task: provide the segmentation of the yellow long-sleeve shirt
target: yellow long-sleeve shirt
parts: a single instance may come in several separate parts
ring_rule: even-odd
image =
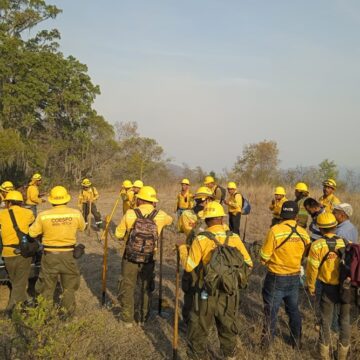
[[[181,209],[192,209],[194,205],[193,195],[188,189],[187,191],[183,193],[183,192],[178,193],[177,197],[177,201],[176,210]]]
[[[330,253],[326,260],[324,262],[319,270],[319,267],[323,258],[325,257],[329,250],[329,248],[326,242],[325,238],[320,238],[312,243],[311,245],[307,263],[306,274],[306,282],[310,293],[315,294],[315,287],[316,279],[318,279],[326,284],[337,285],[339,284],[339,275],[340,257],[334,253]],[[343,239],[336,239],[336,250],[344,247],[345,244]],[[331,239],[336,234],[327,234],[327,237]]]
[[[42,203],[42,200],[40,196],[39,195],[39,189],[37,185],[31,182],[27,189],[27,194],[26,204],[29,205],[37,205]]]
[[[132,208],[134,197],[134,193],[131,187],[128,189],[122,189],[120,193],[123,203],[123,214],[125,214],[128,209]]]
[[[7,247],[6,245],[19,245],[19,239],[13,226],[8,209],[0,210],[0,226],[2,242],[4,246],[2,253],[2,257],[9,257],[18,256],[14,252],[15,248]],[[23,233],[28,234],[29,232],[29,226],[33,223],[35,219],[32,211],[15,205],[10,207],[12,210],[19,228]]]
[[[127,240],[128,235],[134,224],[137,218],[136,214],[133,209],[129,209],[122,218],[119,224],[116,229],[115,234],[117,238],[121,239],[125,238]],[[164,211],[160,210],[157,214],[154,219],[155,224],[157,225],[158,232],[159,236],[164,227],[171,224],[173,220],[172,217],[167,214]],[[147,215],[151,213],[154,209],[153,204],[142,204],[138,207],[143,215]]]
[[[215,242],[204,235],[198,235],[194,240],[189,250],[188,249],[186,244],[179,246],[179,250],[180,260],[183,267],[185,271],[190,272],[194,270],[199,264],[201,261],[204,265],[208,264],[211,258],[212,252],[217,246]],[[228,245],[236,248],[240,251],[244,258],[244,260],[248,266],[252,267],[253,265],[251,258],[239,236],[237,234],[233,234],[229,239]],[[206,231],[213,233],[218,241],[223,244],[226,238],[226,231],[223,225],[219,225],[208,227]]]
[[[280,215],[283,203],[288,200],[287,199],[284,195],[280,200],[273,199],[275,200],[269,205],[269,209],[271,210],[274,217],[275,218],[280,219]]]
[[[78,199],[78,203],[80,207],[83,203],[94,202],[99,198],[99,194],[96,188],[94,187],[91,187],[87,188],[81,189]]]
[[[326,212],[332,212],[334,208],[335,205],[340,204],[341,201],[333,194],[333,193],[326,197],[322,196],[319,199],[320,204],[322,204]]]
[[[280,275],[293,274],[300,271],[301,261],[307,245],[310,244],[310,239],[305,229],[299,226],[297,228],[298,233],[301,235],[301,239],[295,232],[286,243],[279,248],[276,249],[288,236],[291,232],[291,228],[288,226],[296,227],[296,220],[286,220],[279,224],[273,226],[269,231],[266,239],[260,251],[260,254],[262,261],[267,267],[269,271]]]
[[[243,201],[242,195],[239,193],[235,193],[231,195],[230,194],[227,200],[228,204],[228,212],[234,215],[236,215],[242,211]]]
[[[34,223],[30,226],[29,231],[30,236],[36,237],[42,234],[43,236],[42,240],[45,250],[58,252],[59,251],[70,251],[73,249],[48,248],[45,246],[70,246],[76,244],[76,234],[78,230],[84,231],[85,227],[85,221],[79,210],[70,208],[65,205],[60,205],[40,213],[37,217]]]

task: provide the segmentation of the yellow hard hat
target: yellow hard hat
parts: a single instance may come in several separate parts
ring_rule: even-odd
[[[215,201],[212,201],[205,205],[203,212],[203,217],[204,219],[211,218],[222,217],[226,216],[224,209],[222,205]]]
[[[324,181],[323,181],[322,185],[324,186],[331,187],[331,188],[336,189],[337,185],[335,180],[333,179],[328,179]]]
[[[66,188],[62,186],[55,186],[55,187],[51,189],[50,194],[48,198],[48,201],[52,204],[59,205],[68,203],[71,199],[71,197]]]
[[[210,197],[213,198],[214,196],[212,192],[208,187],[204,186],[198,188],[194,196],[194,199],[201,199]]]
[[[6,181],[2,183],[0,187],[2,191],[8,192],[9,191],[13,190],[14,188],[14,186],[12,182],[10,181]]]
[[[136,197],[143,200],[151,202],[158,202],[157,196],[156,192],[154,188],[150,186],[142,186],[140,190]]]
[[[308,187],[305,183],[301,182],[300,182],[296,184],[295,189],[296,190],[300,191],[301,192],[308,192]]]
[[[336,227],[338,223],[335,217],[332,213],[328,212],[324,212],[317,216],[317,226],[320,228],[331,228]]]
[[[206,176],[204,180],[204,185],[211,184],[209,183],[214,183],[215,181],[214,177],[210,176]]]
[[[274,194],[277,195],[286,195],[286,191],[285,191],[284,187],[279,186],[275,188]]]
[[[185,178],[181,180],[181,184],[191,185],[190,184],[190,183],[189,179]]]
[[[227,187],[227,189],[236,189],[237,187],[235,182],[228,182]]]
[[[36,173],[32,176],[32,180],[41,180],[42,178],[41,174],[37,173]]]
[[[7,194],[5,198],[6,201],[14,201],[23,202],[23,197],[21,193],[21,192],[14,190],[10,190]]]
[[[124,180],[122,184],[123,187],[126,188],[131,188],[133,185],[131,181],[129,180]]]
[[[135,187],[142,188],[144,185],[142,181],[140,180],[136,180],[135,182],[134,180],[133,187]]]
[[[85,178],[84,180],[83,178],[81,185],[85,187],[88,187],[92,185],[91,181],[87,178]]]

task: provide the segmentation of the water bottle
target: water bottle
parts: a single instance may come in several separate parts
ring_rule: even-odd
[[[204,288],[201,292],[200,296],[201,300],[207,300],[208,298],[208,294],[206,290]]]
[[[26,234],[23,234],[20,241],[20,245],[19,248],[15,249],[14,252],[16,254],[20,254],[21,252],[21,248],[23,248],[23,249],[27,247],[28,241]]]

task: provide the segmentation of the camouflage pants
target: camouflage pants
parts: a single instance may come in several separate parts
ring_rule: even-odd
[[[75,293],[78,289],[80,285],[80,275],[77,264],[76,259],[74,259],[72,251],[65,251],[67,252],[55,253],[45,252],[42,257],[40,274],[35,287],[37,293],[41,295],[46,299],[52,301],[54,296],[56,285],[59,277],[63,292],[61,296],[61,306],[65,308],[70,315],[75,311]]]
[[[199,308],[197,312],[195,306],[195,302],[190,316],[190,320],[187,335],[189,347],[188,352],[189,357],[193,359],[207,359],[207,337],[212,326],[215,320],[216,326],[220,343],[220,347],[225,357],[232,356],[235,350],[238,332],[237,319],[237,311],[239,296],[228,296],[222,293],[216,296],[209,296],[207,300],[201,300],[199,294]]]
[[[11,310],[17,303],[26,301],[28,297],[27,293],[27,289],[28,281],[31,270],[31,258],[25,258],[19,255],[20,256],[8,257],[4,257],[5,266],[9,276],[11,282],[12,288],[9,300],[7,307],[7,310]]]
[[[146,321],[149,315],[150,309],[150,302],[151,294],[154,289],[154,276],[155,262],[151,262],[146,264],[139,264],[131,262],[124,258],[123,257],[119,289],[119,301],[121,308],[121,319],[126,322],[130,322],[134,321],[135,293],[138,277],[140,281],[140,298],[139,321],[142,322]]]

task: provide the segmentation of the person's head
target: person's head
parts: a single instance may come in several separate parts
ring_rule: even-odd
[[[320,230],[321,234],[333,233],[338,223],[335,217],[332,213],[328,212],[324,212],[317,217],[317,225]]]
[[[14,190],[14,186],[12,182],[10,181],[5,181],[1,184],[0,189],[1,193],[5,195],[10,191]]]
[[[5,203],[7,208],[14,205],[18,205],[18,206],[22,205],[23,201],[23,197],[21,193],[21,192],[15,190],[11,190],[7,192],[5,199]]]
[[[295,220],[299,211],[299,209],[298,204],[294,201],[285,201],[282,206],[280,216],[283,220]]]
[[[227,190],[230,195],[232,195],[236,192],[237,188],[237,186],[235,182],[228,182],[227,186]]]
[[[281,186],[277,186],[279,187],[276,187],[274,192],[274,196],[277,201],[280,201],[286,194],[285,188]]]
[[[42,178],[41,174],[37,173],[35,173],[32,177],[31,179],[32,183],[40,184],[42,180]]]
[[[124,180],[122,184],[122,187],[127,190],[131,188],[132,188],[133,185],[131,181],[129,180]]]
[[[323,184],[323,192],[324,196],[328,196],[335,192],[337,184],[336,183],[334,179],[328,179],[324,181],[323,180],[322,186]]]
[[[140,180],[135,180],[133,184],[133,190],[135,194],[138,194],[140,190],[144,185],[142,181]]]
[[[205,207],[208,202],[213,201],[214,197],[214,196],[211,190],[208,187],[204,186],[198,188],[194,196],[195,203],[195,207],[192,209],[196,212],[194,213],[199,213]]]
[[[208,188],[213,189],[215,185],[215,180],[213,176],[206,176],[204,180],[204,186],[207,186]]]
[[[295,196],[298,200],[298,198],[302,198],[308,196],[309,192],[307,184],[306,184],[303,182],[298,182],[295,186]]]
[[[305,199],[304,204],[304,206],[306,210],[310,215],[314,215],[318,213],[321,209],[322,207],[321,205],[316,199],[312,198],[308,197],[310,198]]]
[[[71,200],[71,197],[66,188],[62,186],[56,186],[51,189],[50,194],[48,197],[48,201],[54,206],[65,205]]]
[[[136,196],[136,202],[137,206],[141,205],[142,204],[146,204],[146,203],[154,205],[158,202],[156,190],[153,187],[149,186],[144,186],[140,188],[139,191]]]
[[[333,213],[338,223],[340,224],[347,220],[351,217],[353,213],[353,209],[351,205],[347,203],[342,203],[334,206]]]
[[[188,190],[190,186],[190,182],[189,179],[185,178],[183,179],[182,180],[180,184],[181,184],[181,189],[182,191],[186,191]]]
[[[224,209],[222,205],[215,201],[210,201],[212,202],[208,202],[204,208],[203,213],[203,217],[208,227],[215,225],[222,225],[223,223],[223,219],[226,215]]]
[[[82,181],[81,186],[86,189],[91,187],[92,183],[91,182],[88,178],[84,178]]]

